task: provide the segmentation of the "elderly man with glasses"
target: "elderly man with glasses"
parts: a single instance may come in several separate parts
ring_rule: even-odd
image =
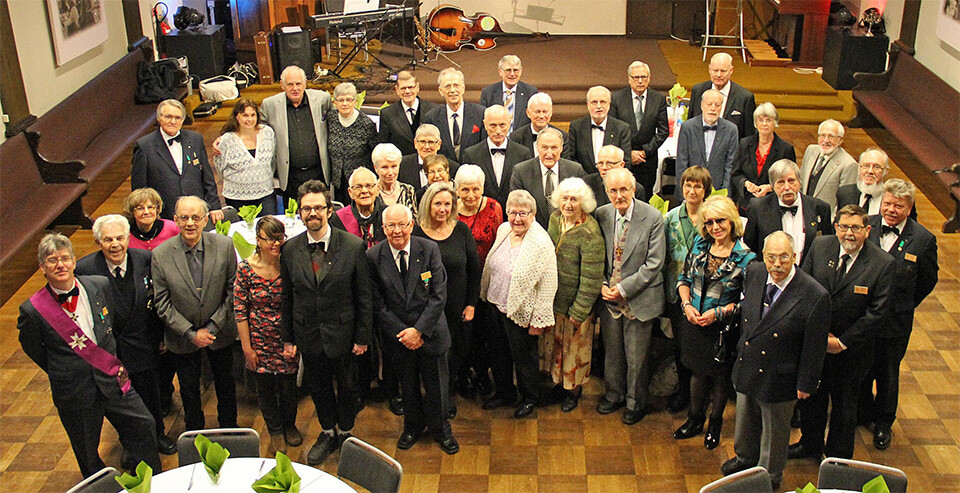
[[[440,72],[438,79],[438,89],[445,102],[443,106],[435,108],[425,115],[421,122],[433,124],[439,129],[442,143],[439,152],[451,160],[461,160],[460,153],[464,150],[484,140],[487,136],[483,123],[484,107],[478,104],[464,101],[463,97],[466,89],[463,72],[453,67],[448,67]]]
[[[820,199],[830,205],[832,212],[836,215],[837,203],[837,192],[840,186],[856,183],[858,176],[858,162],[841,147],[845,133],[843,125],[838,121],[830,119],[821,123],[818,128],[818,143],[809,145],[804,153],[798,177],[802,180],[804,186],[802,190],[804,194]]]
[[[424,123],[416,131],[414,142],[416,153],[405,155],[401,160],[398,181],[412,185],[416,191],[430,183],[423,169],[424,160],[429,157],[437,155],[442,146],[441,131],[437,126],[429,123]],[[459,163],[448,158],[451,176],[455,175]]]

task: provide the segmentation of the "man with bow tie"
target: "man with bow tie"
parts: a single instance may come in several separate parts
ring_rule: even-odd
[[[511,122],[511,114],[503,105],[493,105],[486,108],[484,112],[484,126],[488,136],[486,140],[468,148],[462,154],[464,162],[478,164],[484,173],[485,179],[484,188],[485,194],[495,199],[504,207],[510,190],[509,186],[514,166],[519,163],[533,158],[532,154],[529,149],[507,138]]]
[[[158,104],[157,111],[158,130],[138,139],[134,147],[131,174],[131,189],[152,188],[158,192],[165,204],[175,204],[179,197],[192,195],[203,198],[210,211],[210,219],[213,223],[224,218],[213,172],[208,160],[203,138],[199,133],[182,129],[186,111],[182,103],[175,99],[167,99]],[[161,210],[161,218],[172,220],[174,212],[172,206]]]
[[[615,145],[623,150],[625,156],[631,156],[631,134],[630,125],[615,118],[608,118],[611,106],[611,92],[604,86],[594,86],[588,90],[586,99],[589,115],[572,121],[569,127],[569,144],[572,148],[572,159],[580,163],[584,170],[588,174],[597,172],[595,164],[601,148],[605,145]]]
[[[795,262],[799,264],[805,256],[817,235],[833,235],[829,206],[821,200],[800,193],[801,184],[798,178],[799,170],[795,162],[786,159],[781,159],[770,166],[768,173],[775,193],[752,199],[748,211],[748,218],[744,233],[743,240],[752,251],[760,251],[762,239],[773,232],[781,230],[789,234],[793,242],[793,251],[797,253]]]
[[[728,188],[738,148],[739,142],[736,125],[720,117],[724,101],[722,93],[713,88],[705,92],[700,103],[702,114],[690,118],[682,124],[678,139],[675,176],[681,176],[688,167],[699,165],[707,168],[710,173],[714,186],[717,190]]]
[[[144,461],[158,474],[162,469],[158,454],[154,418],[130,383],[129,372],[117,356],[117,341],[113,334],[115,310],[108,279],[98,276],[74,276],[75,258],[71,241],[61,234],[53,233],[42,238],[38,247],[38,260],[47,284],[21,305],[17,325],[22,349],[48,376],[53,402],[69,439],[83,476],[88,477],[105,467],[98,450],[104,416],[116,428],[121,443],[130,453],[135,464]]]

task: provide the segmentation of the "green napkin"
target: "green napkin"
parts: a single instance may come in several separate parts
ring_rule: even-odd
[[[249,257],[253,254],[255,250],[255,246],[249,243],[239,232],[235,232],[232,238],[235,248],[238,253],[240,257],[245,259]]]
[[[238,215],[246,222],[248,227],[253,228],[255,220],[262,210],[262,204],[255,206],[251,205],[242,206],[238,211]]]
[[[389,106],[389,103],[386,101],[384,101],[384,102],[380,107],[379,109],[381,110]]]
[[[212,482],[216,485],[222,467],[230,453],[219,444],[212,442],[202,434],[198,434],[195,440],[195,444],[203,464],[207,473],[210,477]]]
[[[669,205],[663,198],[656,194],[655,194],[648,200],[649,204],[661,212],[662,215],[666,215],[669,209]]]
[[[798,493],[819,493],[819,490],[810,482],[809,482],[802,488],[796,488],[795,492]]]
[[[355,106],[358,110],[361,108],[366,96],[366,90],[359,92],[356,99]]]
[[[293,468],[291,460],[283,453],[277,451],[276,458],[276,466],[266,474],[251,485],[252,489],[258,493],[286,492],[287,493],[298,493],[300,489],[300,483],[301,479],[297,474]]]
[[[153,472],[151,466],[142,461],[136,466],[136,476],[132,476],[128,473],[124,473],[119,477],[114,479],[121,485],[125,491],[132,493],[149,493],[151,490],[152,474]]]
[[[716,190],[716,189],[711,192],[710,197],[715,196],[722,196],[727,197],[728,195],[728,191],[725,187],[725,189]]]
[[[291,218],[295,217],[298,209],[298,204],[296,200],[291,197],[288,202],[287,208],[285,210],[285,215]]]
[[[215,223],[215,229],[216,233],[223,235],[228,235],[231,224],[229,222],[225,222],[220,220]]]
[[[891,493],[882,475],[880,475],[864,484],[862,490],[863,493]]]

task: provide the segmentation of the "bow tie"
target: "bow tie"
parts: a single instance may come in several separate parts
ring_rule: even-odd
[[[595,124],[591,124],[591,128],[600,130],[601,132],[604,131],[604,127],[600,125]]]
[[[311,243],[308,243],[308,247],[313,251],[317,251],[318,249],[321,251],[325,251],[325,242],[321,241],[317,242]]]
[[[179,134],[171,138],[167,139],[167,143],[169,147],[170,146],[175,142],[181,142],[182,140],[182,134]]]
[[[798,206],[794,205],[795,206],[780,206],[780,210],[781,216],[786,213],[790,212],[794,215],[796,215],[798,211]]]
[[[490,151],[492,155],[500,154],[505,156],[506,152],[506,148],[491,148]]]
[[[73,297],[79,295],[79,288],[75,285],[69,292],[65,293],[58,293],[57,295],[59,304],[63,304],[69,301]]]
[[[886,225],[887,224],[883,224],[882,226],[881,224],[881,236],[884,236],[889,233],[898,236],[900,235],[900,231],[895,227]]]
[[[715,124],[711,125],[703,125],[703,130],[704,132],[709,131],[716,131],[717,129],[717,125]]]

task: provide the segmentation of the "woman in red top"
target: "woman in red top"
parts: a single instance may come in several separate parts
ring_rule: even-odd
[[[131,222],[129,247],[152,250],[168,239],[178,235],[180,231],[176,223],[159,217],[161,211],[164,204],[158,193],[153,188],[143,188],[132,191],[124,200],[122,205],[123,215]]]
[[[793,145],[776,135],[774,131],[779,122],[779,116],[773,104],[765,102],[757,106],[753,116],[757,133],[743,138],[740,142],[737,157],[731,176],[729,196],[738,206],[740,216],[746,216],[750,200],[755,197],[762,197],[772,192],[767,171],[771,164],[781,159],[787,159],[796,162],[796,154]]]

